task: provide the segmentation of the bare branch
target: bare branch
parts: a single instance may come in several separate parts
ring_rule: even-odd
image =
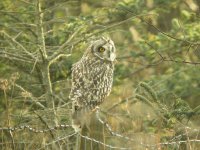
[[[139,18],[147,24],[151,26],[159,32],[166,36],[171,38],[172,39],[179,41],[180,41],[193,45],[200,45],[200,43],[198,42],[194,42],[183,39],[180,39],[172,36],[162,31],[158,28],[152,24],[151,24],[147,21],[145,19]]]
[[[0,57],[3,59],[9,60],[14,61],[12,60],[19,61],[27,63],[33,63],[30,61],[26,60],[16,57],[18,56],[11,57],[7,55],[3,54],[4,55],[0,54]]]
[[[4,51],[0,51],[0,57],[10,59],[10,60],[15,59],[15,60],[29,63],[33,63],[32,62],[30,59],[30,58],[23,57],[23,56],[12,53],[11,53]]]
[[[60,54],[55,57],[55,58],[50,61],[49,60],[49,65],[50,65],[54,63],[59,59],[62,57],[68,57],[72,55],[70,54]]]
[[[38,22],[38,32],[39,38],[38,36],[39,43],[41,46],[41,48],[39,48],[40,52],[42,56],[44,62],[46,60],[48,56],[47,55],[45,42],[45,38],[43,24],[43,14],[41,8],[41,4],[40,0],[37,0],[37,6]]]
[[[68,40],[59,47],[59,49],[54,52],[52,56],[49,57],[49,60],[51,63],[54,62],[60,57],[64,56],[66,54],[61,54],[64,48],[68,45],[69,45],[69,44],[72,40],[79,32],[82,28],[77,29],[73,34],[72,34]],[[67,58],[69,56],[68,54]]]
[[[41,108],[43,108],[44,110],[45,106],[41,104],[41,103],[37,101],[37,98],[33,97],[31,93],[26,90],[21,86],[15,83],[15,86],[21,90],[21,91],[26,93],[26,96],[30,98],[32,101],[34,103]]]
[[[168,62],[172,61],[171,62],[179,63],[183,63],[193,65],[199,65],[200,63],[200,62],[197,62],[185,61],[186,60],[180,61],[172,59],[164,59],[164,61],[170,61]]]
[[[106,110],[109,111],[121,105],[122,104],[124,104],[126,102],[131,101],[129,100],[136,102],[139,100],[132,100],[136,97],[135,96],[131,96],[131,97],[126,98],[114,104],[109,108]]]
[[[156,49],[146,41],[145,42],[145,43],[157,52],[155,53],[159,53],[157,54],[162,58],[160,59],[164,59],[164,58],[158,50]]]
[[[196,45],[200,45],[200,43],[198,42],[194,42],[182,39],[177,38],[170,35],[162,31],[158,28],[144,19],[143,20],[142,16],[136,15],[136,17],[140,19],[142,21],[151,26],[159,32],[166,36],[176,40],[179,41],[181,41],[189,44]],[[123,7],[119,8],[125,11],[135,15],[135,13],[131,10],[127,8],[121,8]]]
[[[15,38],[13,38],[8,34],[4,31],[0,31],[2,33],[10,40],[17,45],[29,56],[33,59],[35,60],[36,59],[33,54],[28,51],[24,46],[15,40]]]

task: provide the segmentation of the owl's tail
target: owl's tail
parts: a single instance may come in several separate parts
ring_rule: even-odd
[[[72,114],[72,126],[76,133],[77,132],[81,132],[81,122],[78,118],[76,112]]]
[[[72,105],[72,127],[74,128],[75,132],[80,132],[81,130],[81,125],[80,114],[81,116],[80,112],[81,108],[74,103]]]
[[[74,128],[75,132],[80,132],[83,128],[87,127],[85,128],[88,128],[88,126],[90,123],[90,119],[91,111],[88,107],[73,105],[72,108],[72,127]]]

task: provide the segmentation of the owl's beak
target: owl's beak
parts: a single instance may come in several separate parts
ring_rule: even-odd
[[[109,57],[110,61],[114,61],[116,57],[116,54],[112,53],[110,55],[110,59]]]

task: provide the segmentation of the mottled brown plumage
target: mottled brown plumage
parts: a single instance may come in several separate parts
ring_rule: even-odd
[[[76,131],[80,129],[84,125],[88,118],[88,113],[97,106],[101,104],[110,93],[111,91],[113,79],[114,64],[115,56],[116,58],[115,51],[115,47],[113,41],[109,39],[101,38],[92,43],[88,48],[81,59],[73,65],[72,70],[72,86],[70,96],[69,96],[73,103],[72,108],[72,124]]]

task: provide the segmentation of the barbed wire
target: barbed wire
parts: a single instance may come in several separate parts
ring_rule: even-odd
[[[144,147],[148,148],[152,148],[160,146],[172,145],[176,144],[180,145],[181,143],[196,142],[200,142],[200,140],[196,139],[193,139],[189,140],[183,140],[171,142],[163,142],[155,144],[150,144],[152,145],[143,143],[142,142],[140,143],[139,144]],[[110,145],[97,140],[93,138],[91,138],[87,136],[81,135],[80,133],[80,136],[86,139],[91,141],[102,145],[109,148],[114,149],[126,150],[130,150],[134,148],[119,147]],[[122,134],[121,137],[124,137]]]
[[[194,129],[187,127],[186,128],[187,130],[191,130],[197,132],[196,139],[179,140],[183,137],[188,135],[188,133],[184,133],[173,137],[172,139],[167,142],[162,142],[154,144],[148,144],[141,142],[139,144],[144,147],[148,148],[152,148],[160,146],[173,145],[177,144],[178,145],[183,144],[181,143],[196,142],[200,142],[200,139],[197,139],[200,132],[200,130],[198,129]],[[67,124],[60,124],[62,125],[57,125],[48,129],[37,129],[32,127],[28,125],[26,125],[15,127],[2,127],[1,126],[0,131],[8,131],[15,132],[15,131],[28,129],[28,131],[36,133],[44,133],[57,130],[63,129],[72,128],[72,126]],[[120,147],[107,144],[101,141],[99,141],[93,138],[83,135],[82,134],[77,132],[73,132],[73,133],[67,135],[63,137],[59,137],[55,140],[54,140],[51,142],[44,145],[47,146],[54,143],[65,139],[71,137],[75,135],[77,135],[85,139],[102,145],[108,148],[112,149],[129,150],[133,149],[134,148],[126,147]],[[115,132],[116,131],[113,131],[110,125],[101,119],[99,115],[100,111],[99,107],[96,112],[96,116],[98,120],[101,124],[105,125],[111,135],[131,141],[137,142],[137,140],[123,135]],[[40,149],[42,149],[41,147]]]
[[[73,133],[67,135],[63,137],[59,137],[51,142],[46,144],[42,147],[36,150],[40,150],[46,147],[47,146],[60,141],[67,139],[75,135],[77,135],[77,132],[73,132]]]
[[[141,145],[145,147],[154,147],[168,145],[173,145],[178,143],[180,145],[181,143],[196,142],[200,142],[200,140],[196,139],[183,140],[179,140],[183,137],[188,135],[188,133],[184,133],[173,137],[172,139],[167,142],[163,142],[155,144],[146,144],[141,142],[140,145]],[[135,139],[125,136],[115,132],[116,131],[113,131],[110,125],[101,119],[99,114],[101,110],[97,107],[96,116],[100,123],[101,123],[106,126],[106,127],[111,134],[112,135],[118,137],[126,139],[124,140],[136,141]],[[185,127],[185,129],[189,129],[195,131],[197,134],[196,138],[197,138],[200,132],[200,130],[198,129],[193,129],[189,127]],[[90,139],[90,140],[97,142],[93,139]],[[176,140],[178,139],[179,141]],[[88,137],[87,138],[89,139]]]
[[[126,136],[120,134],[113,131],[110,125],[101,119],[99,115],[100,111],[100,109],[101,108],[97,107],[96,116],[98,120],[101,124],[105,125],[108,130],[111,134],[112,135],[117,137],[127,139],[125,140],[135,141],[135,140]]]
[[[81,137],[91,141],[102,145],[109,148],[114,149],[128,150],[134,149],[132,148],[119,147],[115,146],[109,145],[100,141],[97,140],[93,138],[87,137],[89,136],[82,135],[80,134]]]
[[[73,126],[65,124],[60,124],[62,125],[57,125],[48,129],[37,129],[32,127],[28,125],[24,125],[16,127],[2,127],[1,126],[0,131],[9,131],[13,132],[19,130],[23,130],[28,129],[28,131],[36,133],[42,133],[49,132],[55,130],[65,129]]]
[[[200,140],[196,139],[193,139],[189,140],[185,140],[170,142],[166,142],[154,144],[149,145],[151,144],[145,144],[145,147],[154,147],[161,146],[164,145],[162,146],[166,145],[170,145],[179,144],[180,145],[182,143],[195,142],[200,142]],[[141,142],[141,144],[142,144],[142,143]]]

